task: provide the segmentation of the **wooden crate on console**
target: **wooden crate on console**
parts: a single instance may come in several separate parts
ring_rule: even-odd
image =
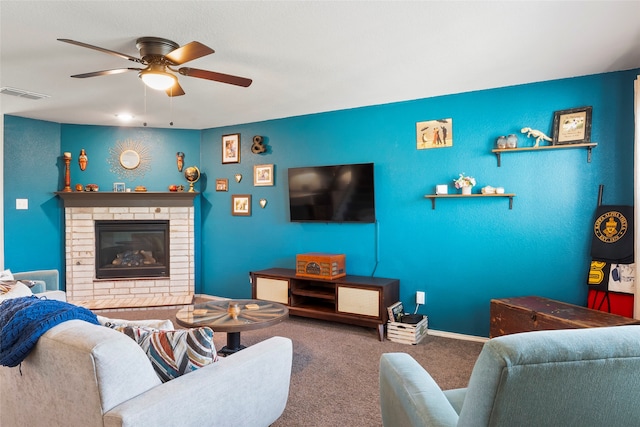
[[[404,344],[410,344],[415,345],[422,341],[423,338],[427,335],[428,329],[428,317],[424,315],[422,320],[416,324],[403,323],[399,322],[387,322],[387,338],[391,341]]]
[[[300,316],[332,321],[367,327],[376,327],[380,341],[384,340],[384,328],[388,318],[387,307],[399,300],[399,280],[366,276],[347,275],[336,279],[301,277],[294,269],[272,268],[259,271],[251,272],[252,298],[277,302],[287,305],[291,316]]]
[[[549,299],[536,296],[521,297],[490,300],[490,338],[504,335],[525,332],[541,330],[572,329],[640,324],[638,320]]]

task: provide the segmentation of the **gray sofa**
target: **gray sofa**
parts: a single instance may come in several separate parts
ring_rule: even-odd
[[[216,362],[165,383],[161,383],[146,355],[134,340],[115,330],[78,320],[70,320],[52,328],[39,339],[34,349],[18,368],[0,367],[0,425],[4,427],[33,426],[98,427],[133,426],[268,426],[281,416],[288,398],[292,360],[292,343],[288,338],[273,337]]]
[[[476,362],[467,388],[442,391],[430,375],[409,355],[402,353],[383,353],[380,362],[380,400],[383,423],[386,427],[435,426],[575,426],[586,427],[615,426],[626,427],[640,424],[640,406],[637,401],[640,394],[640,325],[599,328],[530,332],[493,338],[485,344]]]

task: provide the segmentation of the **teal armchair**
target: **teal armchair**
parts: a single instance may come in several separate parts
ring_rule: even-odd
[[[385,427],[434,426],[595,426],[630,426],[640,424],[640,325],[599,328],[529,332],[494,338],[485,343],[472,372],[467,388],[442,391],[430,375],[409,355],[402,353],[385,353],[380,360],[380,401],[383,423]]]
[[[42,294],[55,297],[56,299],[60,299],[63,294],[60,289],[59,274],[58,270],[54,269],[47,270],[38,270],[23,272],[13,273],[14,280],[26,280],[34,282],[34,285],[31,289],[34,294]]]

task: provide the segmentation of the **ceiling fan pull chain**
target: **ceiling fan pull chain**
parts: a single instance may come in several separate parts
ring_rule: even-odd
[[[173,87],[170,88],[171,93],[170,98],[170,126],[173,126],[173,94],[172,96],[173,91]]]
[[[144,95],[143,97],[144,101],[144,115],[146,118],[147,114],[147,89],[146,85],[143,85]],[[145,128],[147,126],[147,122],[145,120],[144,124]]]

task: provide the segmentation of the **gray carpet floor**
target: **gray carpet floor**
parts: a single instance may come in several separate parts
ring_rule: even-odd
[[[353,427],[374,427],[382,425],[379,404],[378,379],[378,367],[380,356],[388,352],[405,352],[413,356],[433,377],[442,389],[466,387],[472,369],[483,343],[427,335],[417,346],[377,340],[377,330],[293,316],[279,324],[260,330],[242,332],[241,343],[248,346],[275,335],[291,338],[293,342],[293,363],[289,399],[283,415],[272,427],[320,427],[346,425]],[[108,317],[130,319],[171,319],[178,328],[174,310],[103,312],[98,314]],[[214,338],[216,348],[221,349],[226,343],[226,333],[215,333]]]

